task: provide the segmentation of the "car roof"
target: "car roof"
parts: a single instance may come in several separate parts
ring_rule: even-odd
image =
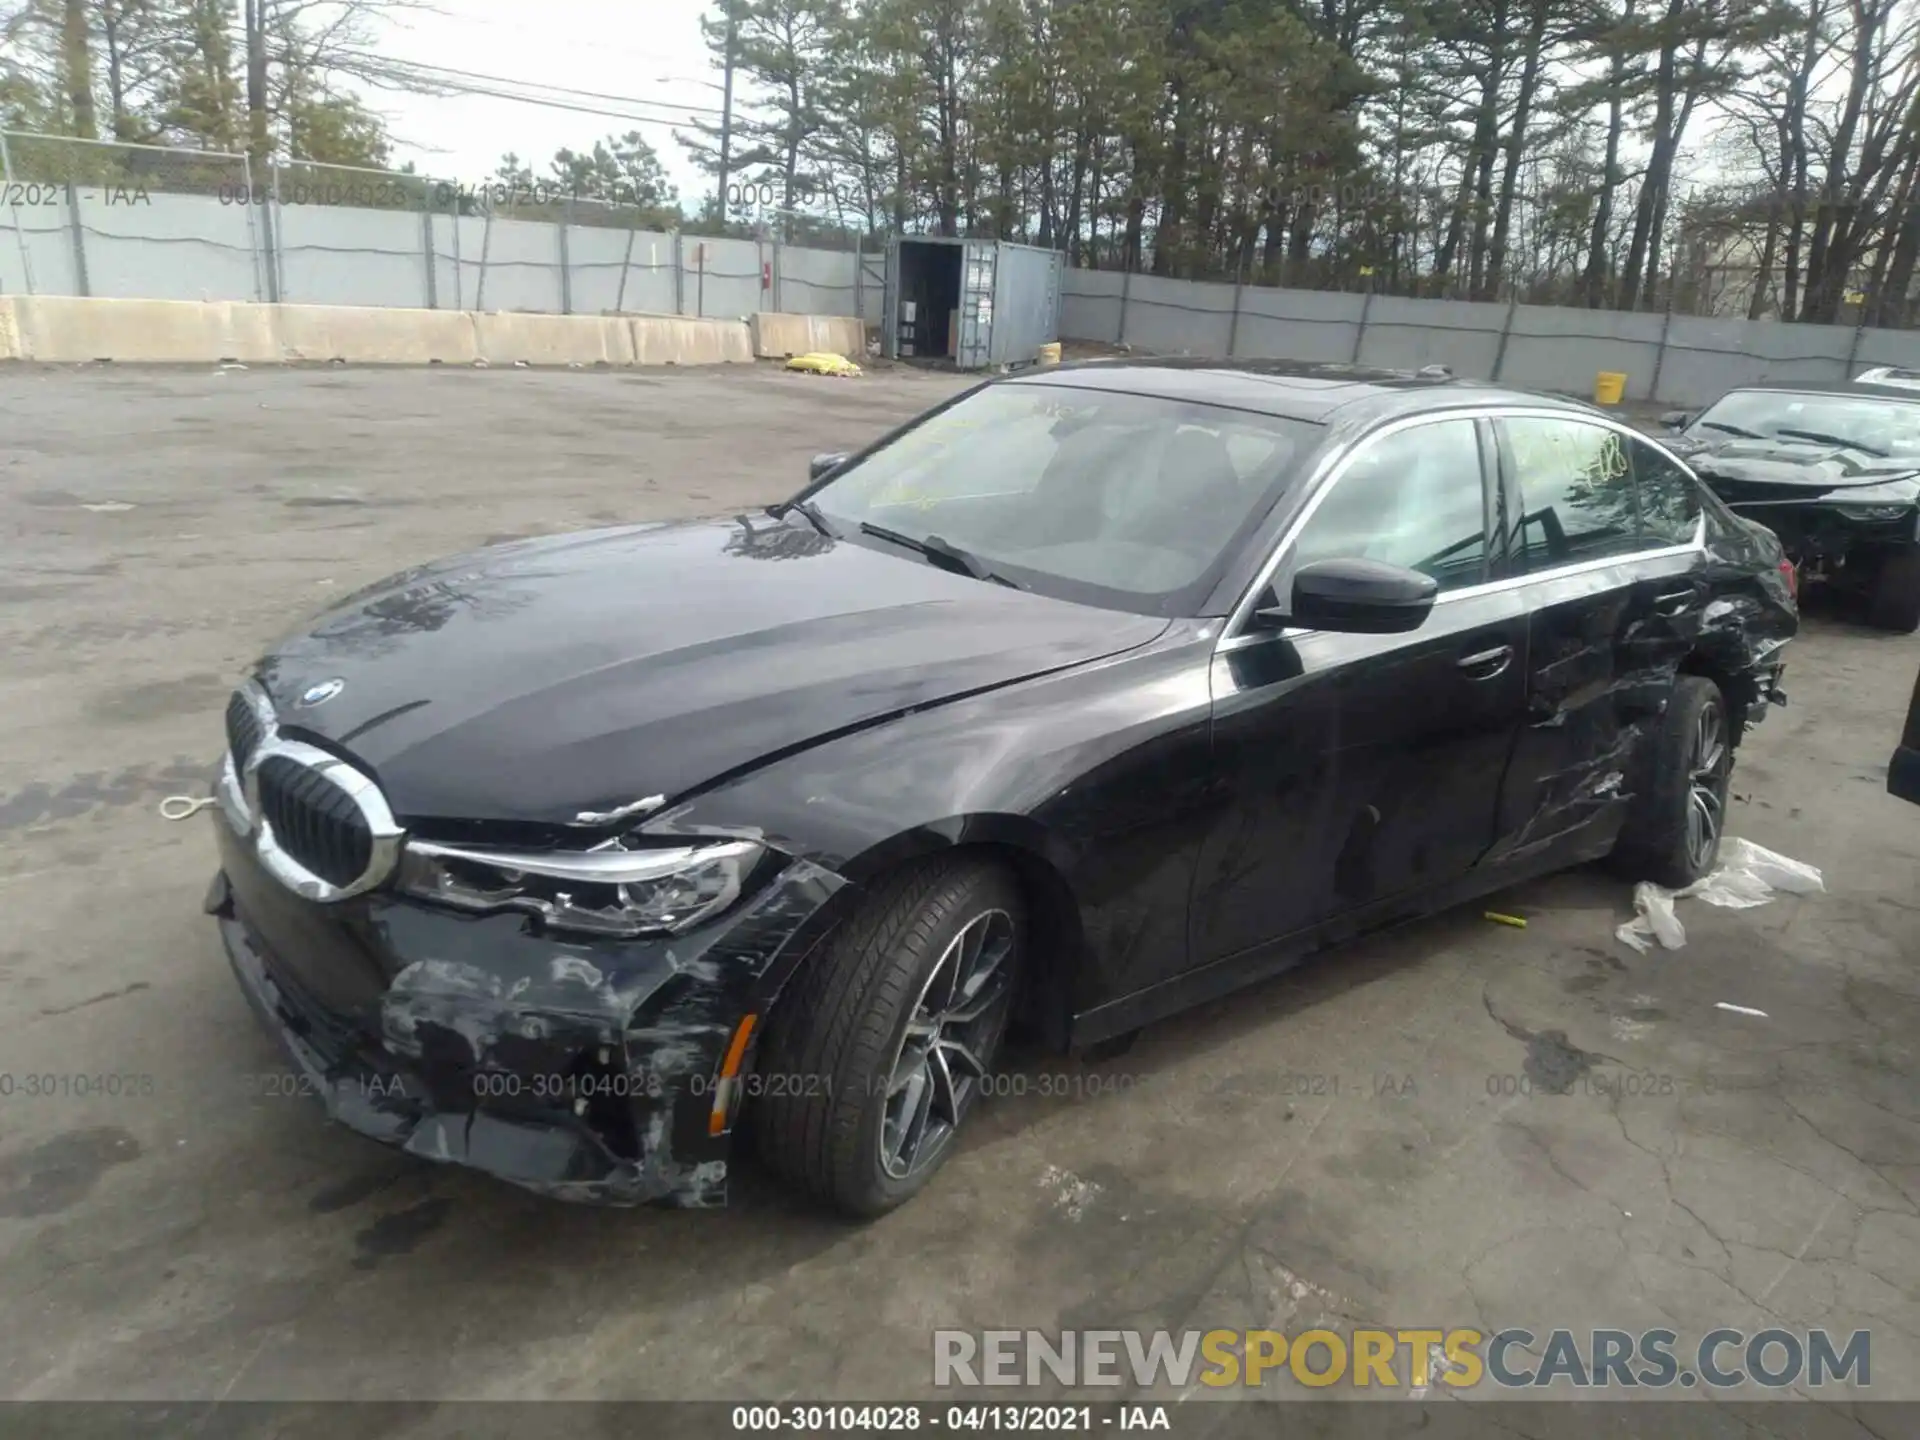
[[[1322,424],[1349,407],[1371,407],[1384,414],[1402,414],[1480,403],[1560,406],[1579,413],[1593,413],[1584,402],[1457,378],[1441,370],[1405,371],[1339,364],[1276,360],[1227,360],[1187,357],[1089,360],[1024,372],[1001,383],[1055,385],[1211,404]]]

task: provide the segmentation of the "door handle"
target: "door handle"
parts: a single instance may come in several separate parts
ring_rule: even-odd
[[[1476,680],[1493,678],[1504,672],[1512,658],[1514,651],[1512,645],[1502,645],[1463,656],[1455,662],[1458,668]]]
[[[1654,604],[1656,612],[1667,617],[1677,616],[1690,608],[1695,599],[1695,592],[1690,588],[1663,593],[1656,597]]]

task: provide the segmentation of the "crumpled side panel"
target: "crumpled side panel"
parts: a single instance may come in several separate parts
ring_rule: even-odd
[[[1707,554],[1675,559],[1668,571],[1641,575],[1625,585],[1616,578],[1568,581],[1544,597],[1530,626],[1528,714],[1503,781],[1499,838],[1488,862],[1518,861],[1563,843],[1579,850],[1583,832],[1603,849],[1646,784],[1656,738],[1679,673],[1705,673],[1720,683],[1743,726],[1759,716],[1773,695],[1781,651],[1797,630],[1797,615],[1784,581],[1753,537],[1737,534],[1724,548],[1712,528]]]
[[[1635,622],[1630,595],[1615,589],[1569,599],[1536,612],[1530,627],[1527,713],[1503,780],[1497,845],[1487,858],[1494,863],[1523,860],[1580,831],[1613,826],[1632,798],[1653,722],[1663,705],[1688,642],[1668,629]]]

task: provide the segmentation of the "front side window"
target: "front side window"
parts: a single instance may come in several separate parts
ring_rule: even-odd
[[[1299,534],[1287,570],[1287,577],[1306,564],[1337,558],[1364,558],[1402,566],[1433,576],[1443,591],[1479,583],[1485,578],[1487,555],[1483,469],[1475,423],[1468,418],[1420,424],[1365,444],[1332,485]]]
[[[1042,593],[1149,614],[1194,614],[1231,556],[1295,476],[1298,460],[1316,448],[1323,427],[1310,422],[1137,394],[1022,381],[985,386],[911,428],[842,472],[809,497],[837,532],[858,537],[862,524],[964,550],[998,573]]]

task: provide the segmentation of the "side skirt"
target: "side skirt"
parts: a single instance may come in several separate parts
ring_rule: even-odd
[[[1067,1048],[1076,1049],[1105,1041],[1219,998],[1286,971],[1316,953],[1367,934],[1378,933],[1423,919],[1506,887],[1603,858],[1612,850],[1612,834],[1599,843],[1576,831],[1567,848],[1556,847],[1521,860],[1470,871],[1457,879],[1392,898],[1215,961],[1204,967],[1072,1016],[1068,1029]]]

